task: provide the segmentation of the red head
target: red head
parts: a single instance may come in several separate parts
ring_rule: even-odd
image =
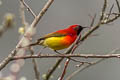
[[[77,34],[78,35],[79,35],[81,31],[85,28],[87,27],[83,27],[79,25],[71,25],[71,26],[66,29],[68,29],[72,32],[76,32]]]

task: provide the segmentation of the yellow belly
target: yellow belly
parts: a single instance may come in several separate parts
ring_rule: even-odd
[[[65,37],[50,37],[52,38],[48,38],[44,40],[43,45],[50,48],[54,50],[59,50],[69,47],[70,45],[69,46],[67,42],[69,41],[65,41],[64,38]]]

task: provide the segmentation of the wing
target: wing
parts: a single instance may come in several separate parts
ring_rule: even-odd
[[[64,32],[62,32],[62,34],[59,32],[52,32],[54,33],[50,33],[46,35],[43,37],[39,38],[36,42],[29,45],[29,46],[33,46],[42,44],[44,40],[45,39],[51,37],[60,37],[68,35],[68,33]]]
[[[54,33],[50,33],[46,35],[45,36],[40,38],[39,40],[38,38],[38,41],[43,40],[50,37],[60,37],[68,35],[66,34],[68,33],[64,33],[60,34],[59,32],[52,32]]]

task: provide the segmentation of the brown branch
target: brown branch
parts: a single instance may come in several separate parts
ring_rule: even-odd
[[[28,29],[26,27],[28,26],[28,22],[27,24],[25,17],[24,6],[22,2],[22,0],[20,0],[20,13],[22,21],[23,26],[24,24],[25,29]]]
[[[91,28],[93,26],[96,18],[96,13],[93,18],[92,16],[92,20],[90,26]]]
[[[118,15],[114,15],[116,16],[114,17],[113,18],[106,21],[104,23],[104,21],[100,24],[107,24],[112,22],[120,17],[120,14],[116,14]]]
[[[21,2],[27,9],[33,16],[35,19],[36,17],[36,15],[30,7],[26,4],[24,0],[20,0]]]
[[[80,40],[81,41],[83,42],[86,38],[87,40],[87,37],[90,35],[102,25],[103,25],[103,23],[102,23],[104,20],[105,14],[104,16],[107,5],[107,0],[104,0],[104,4],[102,10],[102,14],[99,20],[97,25],[93,27],[87,32],[86,31],[85,35],[82,36]],[[60,60],[59,58],[55,65],[51,68],[50,69],[48,73],[46,75],[46,79],[44,80],[49,80],[49,79],[52,74],[56,69],[61,62],[64,58],[61,58]],[[116,18],[110,19],[106,22],[104,24],[106,24],[112,22],[118,18],[119,17],[120,17],[120,16],[118,16],[114,17]],[[69,54],[71,51],[73,47],[73,45],[67,49],[65,53],[65,54]],[[118,14],[119,14],[119,13],[118,12]]]
[[[72,55],[80,43],[81,34],[79,34],[79,35],[76,40],[75,39],[74,45],[71,51],[71,53]],[[67,59],[65,63],[63,71],[61,76],[59,80],[63,80],[64,77],[69,63],[71,59]]]
[[[74,51],[77,47],[79,44],[81,35],[79,35],[77,39],[75,41],[64,53],[65,54],[69,54],[73,52],[74,52]],[[44,80],[48,80],[52,74],[56,69],[61,62],[64,58],[60,58],[62,59],[58,59],[56,63],[53,67],[49,69],[48,73],[46,75],[46,79]],[[77,45],[76,46],[76,44],[77,44]]]
[[[116,3],[118,8],[119,14],[120,12],[120,6],[118,0],[116,0]]]
[[[102,53],[92,54],[68,54],[60,55],[56,54],[58,55],[52,54],[44,54],[44,53],[38,56],[39,55],[32,55],[20,56],[22,57],[15,56],[12,58],[10,59],[13,60],[24,59],[37,58],[61,58],[59,57],[64,58],[73,57],[86,58],[86,59],[89,58],[120,58],[120,54],[112,54],[98,55]]]
[[[79,69],[75,71],[64,80],[72,80],[70,79],[78,73],[86,69],[88,69],[88,68],[93,66],[103,61],[105,59],[102,59],[94,61],[92,64],[85,65],[81,65]]]
[[[99,21],[101,24],[101,22],[104,18],[105,11],[107,7],[107,0],[104,0],[104,4],[102,9],[102,13]]]
[[[31,28],[33,31],[34,28],[40,20],[50,6],[54,0],[48,0],[48,1],[38,15],[33,21],[29,28],[27,30],[25,34],[25,36],[29,35],[31,37],[34,35],[31,33],[30,32]],[[17,48],[13,50],[8,56],[8,57],[5,58],[0,64],[0,70],[1,70],[11,61],[12,57],[14,57],[17,53],[17,51],[22,42],[27,38],[23,37],[19,42],[16,47]]]
[[[114,17],[110,19],[110,17],[108,20],[104,20],[100,23],[103,24],[107,24],[112,22],[120,17],[120,8],[118,0],[116,0],[116,2],[119,13],[115,13],[111,14],[111,12],[113,8],[112,6],[111,9],[109,13],[108,12],[109,17],[111,15],[115,15],[115,17]]]
[[[106,19],[107,20],[110,18],[112,10],[113,10],[114,4],[113,4],[110,9],[109,12],[109,13]]]
[[[70,61],[70,59],[67,59],[64,65],[64,67],[61,77],[58,78],[58,80],[63,80],[64,76],[65,76],[68,65]]]
[[[48,9],[53,2],[55,0],[48,0],[48,1],[43,8],[39,13],[37,17],[36,15],[36,17],[32,23],[31,26],[35,27],[42,17]]]
[[[14,57],[17,52],[16,53],[16,49],[12,51],[11,54],[7,55],[9,56],[5,58],[0,64],[0,70],[1,70],[10,62],[13,57],[13,55]]]
[[[24,0],[20,0],[20,11],[21,15],[22,23],[24,26],[24,30],[26,30],[28,26],[28,24],[25,19],[25,15],[24,8],[27,7],[27,10],[31,12],[31,13],[34,17],[35,19],[36,15],[35,14],[30,7],[26,4]],[[40,80],[39,75],[40,77],[39,72],[39,71],[36,60],[34,58],[32,59],[33,67],[35,74],[36,80]],[[32,56],[34,53],[33,49],[30,47],[29,49],[31,53]],[[29,42],[30,42],[30,41],[29,40]]]
[[[40,74],[39,69],[37,63],[37,62],[35,58],[32,58],[32,61],[35,74],[36,80],[40,80],[40,76],[39,78]],[[33,49],[31,48],[29,48],[29,49],[31,53],[32,56],[34,53]]]
[[[66,78],[65,80],[72,80],[70,79],[78,73],[81,72],[86,69],[88,69],[88,68],[93,66],[103,61],[104,60],[108,59],[107,58],[103,58],[98,60],[97,60],[93,62],[90,63],[92,64],[82,65],[84,64],[80,65],[80,68],[79,69],[75,71]],[[109,55],[112,54],[116,53],[119,49],[117,48],[113,50],[112,50]]]

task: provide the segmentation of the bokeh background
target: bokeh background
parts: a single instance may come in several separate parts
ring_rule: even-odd
[[[88,15],[94,16],[94,14],[97,14],[97,18],[95,19],[99,19],[100,14],[103,3],[104,0],[55,0],[54,2],[43,17],[37,26],[37,34],[33,37],[33,41],[37,39],[41,36],[50,32],[68,27],[69,25],[78,24],[82,25],[83,26],[89,26],[91,22],[92,18]],[[85,53],[89,53],[104,54],[108,53],[114,49],[116,48],[120,48],[120,36],[119,38],[120,30],[120,22],[119,24],[120,19],[119,19],[114,22],[110,24],[101,26],[98,30],[93,33],[93,34],[98,34],[98,36],[93,36],[89,37],[75,52]],[[0,0],[3,2],[0,6],[0,23],[1,25],[5,14],[8,13],[13,13],[15,16],[15,23],[13,28],[4,33],[0,39],[0,62],[14,49],[20,38],[20,34],[18,32],[19,27],[23,26],[21,22],[20,16],[19,5],[20,7],[19,0]],[[74,77],[73,76],[72,80],[119,80],[120,78],[120,60],[115,58],[113,59],[108,59],[79,73]],[[34,78],[34,73],[32,61],[30,58],[29,60],[25,60],[25,63],[17,75],[17,80],[18,80],[22,77],[26,77],[27,79],[28,80],[33,80]],[[56,62],[56,59],[48,58],[44,58],[46,59],[37,59],[39,66],[40,75],[46,73],[49,68]],[[25,0],[27,4],[31,7],[36,14],[40,13],[39,12],[43,7],[47,0]],[[8,76],[11,74],[10,67],[13,62],[10,62],[0,73],[2,77],[4,77]],[[52,77],[51,80],[57,80],[57,79],[60,75],[62,71],[64,62],[63,62],[53,75],[53,79]],[[77,63],[71,62],[68,68],[67,73],[65,77],[67,76],[77,69],[79,69],[74,66],[79,63]],[[34,18],[33,17],[28,11],[25,11],[26,20],[30,23],[32,22]],[[111,5],[114,4],[116,6],[115,1],[116,0],[108,0],[108,9],[110,9]],[[44,53],[54,53],[54,52],[48,49],[44,49]],[[38,47],[35,47],[37,53],[41,47],[36,46]],[[116,7],[114,7],[114,11],[117,11],[117,7]],[[89,60],[85,60],[88,61],[92,61],[90,58]],[[83,33],[87,31],[86,29]],[[62,52],[65,50],[61,51]]]

